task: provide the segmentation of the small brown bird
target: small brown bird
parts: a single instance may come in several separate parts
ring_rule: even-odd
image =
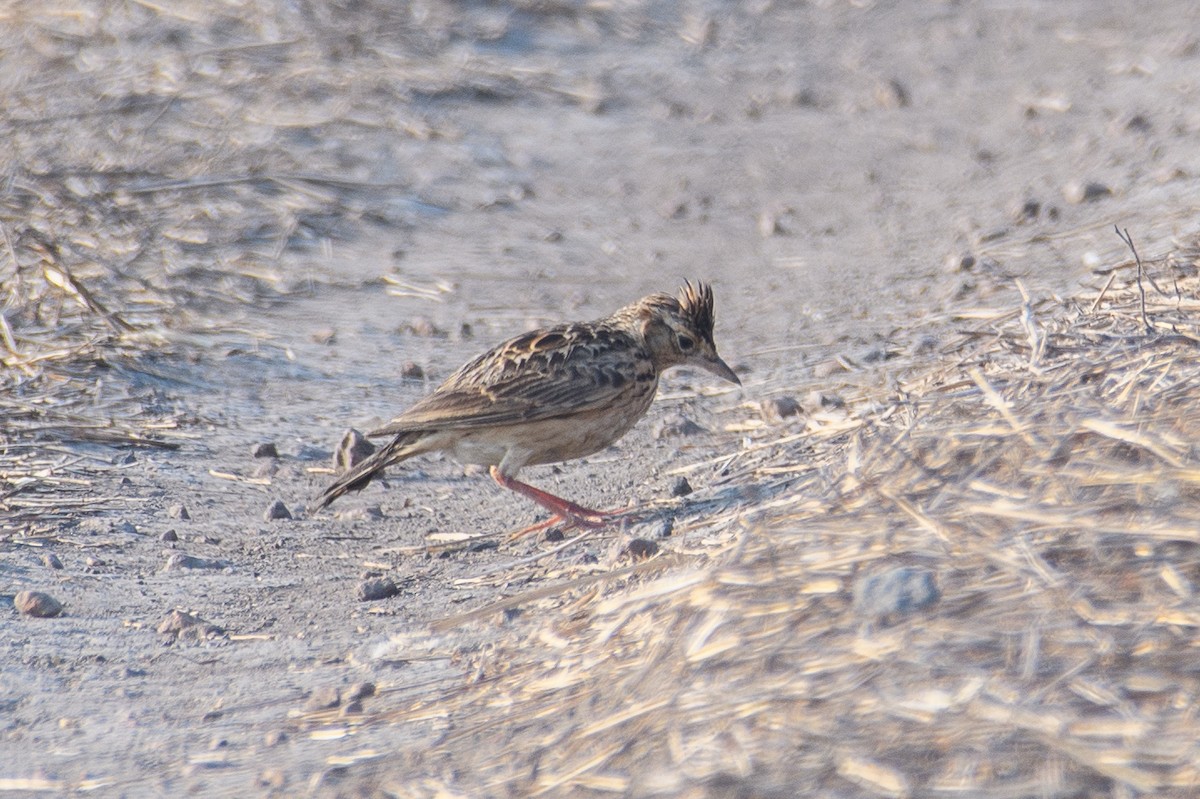
[[[521,467],[585,457],[606,447],[624,435],[651,406],[661,373],[674,365],[696,365],[740,386],[740,379],[718,355],[713,339],[713,294],[708,284],[687,282],[676,298],[664,293],[651,294],[599,321],[567,324],[526,333],[501,344],[464,365],[434,391],[385,426],[367,434],[372,437],[392,437],[391,441],[337,478],[318,499],[314,508],[324,508],[344,493],[362,489],[386,467],[424,452],[444,451],[460,462],[487,465],[494,480],[550,510],[555,516],[540,528],[559,521],[587,527],[601,526],[608,513],[591,510],[515,479]]]

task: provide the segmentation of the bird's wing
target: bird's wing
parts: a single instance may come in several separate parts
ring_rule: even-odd
[[[574,324],[538,331],[509,340],[463,366],[431,394],[378,430],[371,431],[370,436],[384,436],[410,432],[472,428],[544,420],[598,409],[621,401],[626,396],[655,389],[658,376],[644,349],[630,335],[605,326]]]

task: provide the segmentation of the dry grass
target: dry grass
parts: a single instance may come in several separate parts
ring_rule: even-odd
[[[1192,443],[1199,436],[1200,248],[1192,246],[1148,265],[1146,332],[1132,263],[1103,274],[1104,289],[1067,301],[1022,302],[1011,310],[967,309],[942,328],[942,351],[891,363],[901,388],[888,402],[852,403],[848,413],[809,418],[804,429],[748,448],[745,467],[730,478],[744,485],[778,486],[751,523],[738,508],[713,515],[705,545],[637,565],[585,574],[559,591],[537,590],[464,618],[502,619],[498,644],[468,656],[469,685],[432,687],[388,714],[363,717],[360,723],[425,726],[441,733],[436,747],[367,766],[372,786],[392,795],[935,796],[1193,796],[1200,781],[1200,749],[1193,720],[1200,689],[1194,662],[1200,570],[1200,471]],[[856,609],[851,597],[856,583],[901,563],[935,571],[943,595],[936,606],[885,625]],[[404,638],[390,656],[439,646],[438,640]],[[555,567],[532,565],[511,576],[514,585],[539,574],[562,578]],[[303,722],[319,731],[346,724],[315,713]],[[500,613],[518,605],[527,611],[514,622]]]
[[[39,535],[77,511],[101,511],[110,504],[93,490],[94,472],[112,465],[112,449],[68,450],[61,445],[91,442],[122,446],[172,446],[190,420],[169,396],[191,378],[174,342],[186,340],[189,358],[220,342],[191,338],[195,332],[219,332],[240,311],[308,287],[310,276],[294,262],[371,223],[405,227],[437,201],[423,201],[406,176],[372,174],[378,159],[364,130],[382,133],[399,151],[447,135],[410,108],[414,92],[469,91],[491,80],[481,63],[449,69],[448,42],[473,21],[449,6],[432,8],[421,26],[410,25],[410,10],[381,4],[325,4],[283,10],[276,3],[252,2],[216,11],[203,2],[100,4],[63,0],[49,3],[16,2],[0,10],[0,46],[7,66],[0,87],[0,172],[5,176],[0,207],[0,534]],[[386,40],[387,52],[366,45]]]
[[[441,625],[431,638],[398,639],[391,655],[453,654],[473,678],[465,685],[409,686],[390,710],[352,722],[436,729],[440,740],[425,751],[371,761],[368,779],[395,795],[1008,796],[1195,795],[1200,757],[1193,718],[1200,685],[1193,663],[1200,536],[1198,433],[1199,250],[1189,246],[1149,265],[1146,332],[1131,263],[1117,266],[1091,296],[979,308],[930,325],[939,346],[886,364],[897,391],[846,397],[850,405],[810,415],[799,429],[757,428],[744,450],[701,466],[723,474],[724,489],[666,556],[633,565],[567,567],[541,560],[482,578],[515,587],[531,579],[550,584]],[[371,175],[380,158],[357,151],[357,130],[383,131],[397,160],[460,136],[419,111],[411,98],[538,92],[593,104],[592,88],[563,79],[555,67],[517,72],[455,53],[453,39],[494,36],[503,15],[466,14],[453,4],[419,4],[427,16],[414,26],[407,4],[237,4],[212,17],[209,3],[15,3],[0,14],[0,45],[8,55],[0,95],[6,190],[0,200],[0,479],[1,533],[34,534],[103,501],[76,468],[93,455],[58,443],[82,440],[156,446],[180,419],[154,386],[180,376],[157,368],[171,329],[218,317],[213,305],[255,303],[292,290],[304,277],[280,268],[281,258],[374,222],[403,227],[425,208],[488,201],[420,185],[417,175]],[[862,578],[900,564],[932,569],[943,593],[937,606],[887,626],[863,615],[850,598]],[[448,635],[481,618],[501,622],[496,643],[464,653]],[[348,721],[311,713],[297,724],[334,737]],[[605,5],[521,4],[544,13],[602,14]],[[310,139],[345,143],[334,152],[302,144]]]

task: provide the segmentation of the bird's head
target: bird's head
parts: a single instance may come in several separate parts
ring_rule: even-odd
[[[632,307],[638,328],[649,349],[659,371],[675,365],[690,365],[700,367],[730,382],[740,385],[740,379],[718,354],[713,338],[714,316],[714,302],[711,287],[699,282],[694,284],[689,281],[679,291],[676,297],[664,293],[654,294],[642,299]]]

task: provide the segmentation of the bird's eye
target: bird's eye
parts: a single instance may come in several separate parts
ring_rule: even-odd
[[[690,337],[679,335],[677,342],[680,350],[684,352],[690,351],[695,346],[695,342]]]

